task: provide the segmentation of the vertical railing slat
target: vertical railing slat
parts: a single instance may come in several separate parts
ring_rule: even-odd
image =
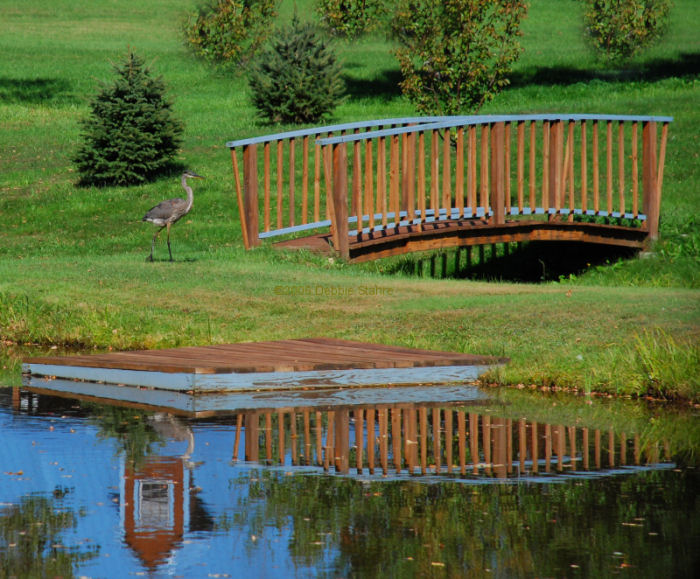
[[[362,212],[368,214],[368,225],[371,231],[374,227],[374,200],[373,177],[374,173],[373,162],[373,152],[372,139],[365,140],[365,179],[364,204]]]
[[[352,186],[352,204],[353,212],[357,219],[357,229],[359,234],[363,228],[362,173],[361,150],[361,142],[356,140],[353,144],[353,162],[352,177],[353,181]],[[355,131],[359,134],[359,129]]]
[[[302,143],[302,224],[308,223],[308,188],[309,166],[309,137],[304,135]]]
[[[295,139],[289,139],[289,182],[288,186],[289,190],[289,226],[295,226],[295,209],[296,211],[295,197]]]
[[[438,205],[438,183],[439,161],[438,153],[439,149],[439,142],[438,144],[439,135],[437,130],[433,130],[431,133],[431,166],[430,177],[431,181],[430,194],[430,208],[437,213]]]
[[[420,131],[418,139],[418,193],[418,208],[420,211],[421,223],[426,221],[426,192],[425,151],[425,131]]]
[[[447,127],[443,133],[443,138],[442,189],[442,199],[441,206],[446,210],[446,214],[448,218],[450,217],[452,204],[451,200],[452,196],[451,159],[451,130]]]
[[[455,169],[456,173],[455,180],[455,193],[456,207],[458,210],[458,217],[460,218],[464,217],[464,128],[461,126],[457,128],[456,137],[456,158]]]
[[[531,211],[534,211],[536,204],[536,125],[535,121],[531,121],[530,126],[530,136],[529,159],[529,202]]]
[[[280,229],[283,225],[283,141],[278,139],[277,144],[277,228]]]
[[[581,208],[584,213],[587,211],[587,197],[588,193],[587,182],[588,175],[587,166],[587,125],[585,120],[581,120],[581,156],[580,167],[581,199]]]
[[[622,216],[625,212],[625,165],[624,142],[624,123],[619,121],[618,126],[618,190],[619,202],[618,210]]]
[[[567,173],[569,188],[569,199],[568,208],[570,212],[568,218],[569,221],[573,221],[573,211],[575,207],[575,183],[574,179],[575,175],[575,164],[574,160],[575,152],[575,125],[574,121],[569,121],[568,125],[567,146]]]
[[[504,145],[504,185],[505,209],[508,214],[510,214],[511,206],[511,125],[509,121],[504,124],[504,131],[503,135]]]
[[[471,211],[473,216],[475,214],[477,203],[476,173],[477,167],[477,149],[476,126],[472,124],[469,128],[468,154],[469,156],[467,178],[468,182],[467,191],[468,199],[467,204]]]
[[[270,187],[271,179],[270,156],[270,142],[266,142],[263,149],[264,163],[263,171],[264,169],[264,231],[266,232],[270,231],[271,224],[270,219]]]
[[[362,171],[361,160],[360,141],[354,141],[353,144],[352,182],[352,190],[351,213],[357,217],[357,228],[359,232],[362,228],[362,200],[361,202],[362,177],[361,173]],[[354,133],[359,135],[359,129],[355,129]]]
[[[388,222],[387,216],[386,193],[386,151],[385,138],[382,136],[378,138],[377,155],[377,212],[382,215],[382,223],[383,227],[386,227]]]
[[[314,222],[320,221],[320,199],[321,177],[321,145],[315,142],[314,153]]]
[[[639,172],[638,161],[638,122],[633,122],[632,125],[631,148],[632,170],[632,212],[636,219],[639,213],[639,197],[638,176]]]
[[[407,211],[409,220],[414,219],[415,207],[415,202],[416,156],[415,133],[407,133],[406,152],[405,151],[406,162],[406,168],[404,177],[405,185],[404,198],[405,196],[405,210]]]
[[[398,135],[392,135],[390,139],[390,162],[389,185],[389,192],[390,196],[389,203],[389,211],[394,214],[394,221],[397,227],[400,221],[399,210],[399,182],[400,178],[399,171],[399,139]]]
[[[494,224],[501,224],[505,223],[504,211],[505,203],[505,163],[504,156],[505,152],[504,141],[504,122],[492,123],[490,130],[491,135],[490,176],[492,185],[491,190],[491,206],[493,215],[490,221]]]
[[[544,121],[542,129],[543,139],[542,164],[542,207],[547,211],[550,206],[550,178],[552,173],[550,166],[550,144],[551,130],[549,121]]]
[[[486,217],[488,217],[489,203],[489,169],[488,164],[489,142],[489,125],[484,123],[481,127],[481,156],[480,179],[480,205],[483,206],[486,213]]]
[[[593,209],[596,215],[600,210],[600,199],[599,178],[600,174],[599,165],[599,146],[598,125],[598,121],[594,119],[593,124],[592,151],[593,160]]]
[[[613,209],[613,150],[612,127],[612,121],[606,121],[606,210],[609,216]]]
[[[522,215],[524,207],[524,177],[525,139],[524,130],[525,126],[524,121],[518,121],[517,124],[517,196],[518,212]]]
[[[243,189],[245,222],[249,247],[254,247],[259,245],[258,204],[258,185],[257,162],[257,149],[255,144],[244,146],[243,158],[244,168],[244,185]]]

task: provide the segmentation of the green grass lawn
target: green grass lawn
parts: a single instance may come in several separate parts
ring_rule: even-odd
[[[692,0],[676,0],[667,37],[620,72],[603,71],[584,45],[579,2],[534,0],[522,30],[524,51],[510,86],[482,111],[491,113],[568,112],[672,115],[661,214],[661,238],[652,256],[599,267],[566,282],[536,285],[424,279],[384,273],[390,268],[381,263],[353,266],[305,254],[282,254],[265,247],[250,253],[243,250],[226,141],[292,128],[267,126],[255,117],[245,77],[215,71],[188,55],[179,32],[184,13],[197,2],[123,0],[118,3],[57,0],[53,2],[0,0],[2,18],[0,90],[0,339],[6,342],[2,381],[16,383],[19,379],[17,359],[7,354],[11,344],[31,343],[86,348],[158,347],[321,335],[402,345],[510,356],[511,364],[490,378],[507,383],[543,384],[635,394],[653,392],[699,400],[700,268],[698,128],[700,124],[698,78],[700,5]],[[195,183],[195,209],[173,229],[174,262],[145,263],[153,230],[139,219],[160,200],[180,195],[178,179],[164,179],[140,187],[78,188],[71,160],[80,138],[80,124],[99,82],[112,80],[112,64],[120,61],[130,47],[147,61],[155,74],[164,76],[176,113],[186,126],[180,161],[208,179]],[[380,34],[355,43],[337,42],[336,49],[343,62],[351,97],[336,110],[332,123],[416,114],[394,83],[399,72],[388,41]],[[312,14],[311,2],[298,1],[300,14]],[[294,4],[283,1],[281,14],[288,19]],[[383,288],[382,295],[359,295],[372,287]],[[163,258],[167,248],[161,243],[155,256]],[[311,295],[299,296],[300,288],[311,288]]]

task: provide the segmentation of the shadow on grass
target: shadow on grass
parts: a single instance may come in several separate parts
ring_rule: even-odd
[[[51,102],[77,102],[76,97],[71,91],[70,83],[64,79],[48,78],[37,78],[33,79],[25,78],[12,78],[0,77],[0,101],[8,103],[20,103],[37,104]]]
[[[400,97],[402,93],[399,84],[402,79],[401,71],[397,68],[395,69],[386,69],[379,71],[373,79],[359,79],[344,75],[343,79],[345,82],[348,96],[353,99],[376,98],[387,101]]]
[[[681,53],[677,59],[654,59],[624,70],[601,70],[582,69],[571,67],[532,67],[525,70],[511,73],[511,87],[521,87],[534,84],[547,86],[562,85],[569,85],[583,82],[600,81],[608,82],[655,81],[672,78],[696,77],[700,72],[700,53]]]
[[[403,256],[395,262],[384,267],[384,272],[388,274],[400,273],[422,277],[449,279],[467,279],[487,281],[503,281],[525,283],[538,283],[552,281],[579,275],[592,267],[635,257],[636,251],[632,249],[572,242],[565,243],[531,242],[518,244],[517,243],[468,247],[429,254],[418,254]]]

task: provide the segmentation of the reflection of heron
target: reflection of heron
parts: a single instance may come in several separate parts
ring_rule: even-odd
[[[187,199],[175,198],[163,201],[148,211],[141,221],[149,221],[159,227],[158,231],[154,234],[152,241],[151,252],[146,261],[153,261],[153,254],[155,242],[159,234],[163,228],[167,228],[167,243],[170,256],[170,261],[173,261],[169,237],[170,233],[170,226],[177,221],[191,210],[193,203],[193,190],[187,185],[186,178],[204,178],[191,171],[186,171],[182,174],[181,183],[187,194]]]
[[[150,419],[150,423],[154,430],[163,438],[169,438],[178,441],[187,441],[187,448],[181,458],[187,462],[194,451],[195,440],[194,435],[189,425],[171,414],[162,412],[156,412]]]

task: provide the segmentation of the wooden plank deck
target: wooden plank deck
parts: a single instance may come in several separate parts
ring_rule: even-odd
[[[507,359],[459,353],[434,351],[324,338],[230,344],[157,350],[54,357],[35,357],[24,360],[23,371],[28,376],[43,377],[47,384],[56,378],[190,392],[226,391],[361,386],[384,384],[425,384],[475,380],[488,366],[505,363]]]

